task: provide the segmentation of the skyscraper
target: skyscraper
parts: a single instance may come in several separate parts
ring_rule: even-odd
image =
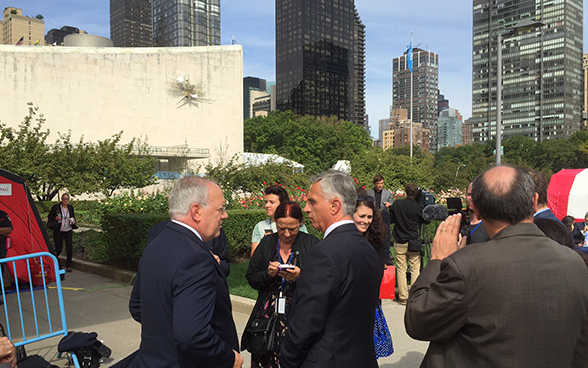
[[[454,108],[449,107],[441,111],[438,119],[437,128],[437,132],[438,150],[444,147],[450,147],[462,144],[462,129],[463,119],[460,113]]]
[[[153,32],[153,45],[159,47],[190,46],[209,46],[220,45],[220,0],[152,0]]]
[[[439,57],[436,53],[418,48],[413,48],[413,91],[412,89],[413,103],[412,116],[409,116],[413,123],[419,123],[425,128],[429,130],[429,147],[433,151],[437,148],[436,140],[438,109],[438,79]],[[407,60],[408,50],[401,56],[393,59],[393,109],[402,108],[410,111],[411,101],[411,74],[410,70],[407,66]]]
[[[116,47],[147,47],[152,46],[152,21],[151,0],[110,0],[110,37]]]
[[[291,110],[298,115],[323,116],[335,116],[340,119],[365,124],[364,79],[364,58],[365,30],[355,9],[353,0],[318,1],[314,0],[276,0],[276,44],[277,110]]]
[[[473,55],[472,108],[473,142],[487,141],[496,137],[496,119],[497,35],[506,33],[505,28],[514,26],[521,20],[541,21],[545,26],[531,30],[519,31],[504,37],[503,43],[502,98],[502,135],[505,139],[515,135],[523,135],[538,141],[568,137],[581,127],[581,79],[583,36],[583,0],[522,0],[518,1],[504,0],[473,0]]]

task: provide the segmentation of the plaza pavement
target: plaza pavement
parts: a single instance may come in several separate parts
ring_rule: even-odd
[[[131,318],[127,308],[132,286],[125,286],[129,274],[118,275],[94,269],[83,262],[73,261],[74,272],[66,274],[66,278],[62,283],[68,328],[69,331],[98,332],[98,339],[103,340],[105,345],[112,349],[111,357],[103,361],[101,367],[109,367],[137,349],[140,342],[140,325]],[[378,359],[379,366],[383,368],[409,368],[418,367],[429,344],[411,339],[405,332],[403,321],[404,307],[390,300],[383,300],[383,309],[392,335],[395,351],[392,356]],[[27,345],[27,354],[40,354],[59,367],[68,366],[65,358],[57,358],[57,347],[60,337]],[[233,315],[240,338],[254,303],[252,300],[232,295]],[[249,352],[243,352],[245,363],[243,367],[249,367],[250,357]],[[111,278],[80,270],[110,274]]]

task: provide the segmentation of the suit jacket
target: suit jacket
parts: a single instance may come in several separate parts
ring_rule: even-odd
[[[582,259],[572,250],[549,239],[531,222],[509,226],[501,231],[489,242],[468,245],[443,260],[433,260],[428,263],[411,289],[405,314],[405,327],[410,337],[431,342],[421,367],[475,367],[479,368],[524,367],[543,368],[588,366],[588,271]]]
[[[558,219],[551,210],[551,209],[548,208],[540,212],[537,212],[534,216],[535,219],[541,218],[545,218],[557,221],[561,223],[561,220]]]
[[[228,254],[227,238],[223,228],[221,228],[219,236],[208,242],[204,243],[207,248],[213,253],[219,257],[220,261],[220,266],[226,278],[230,273],[230,260]],[[148,245],[160,235],[161,233],[172,220],[165,220],[154,225],[150,227],[147,237],[146,242],[146,246]]]
[[[386,189],[382,189],[379,209],[383,211],[383,210],[387,209],[386,208],[384,204],[385,202],[389,202],[391,205],[394,201],[394,198],[392,193]],[[367,191],[368,196],[371,196],[375,198],[375,189],[371,189]]]
[[[139,264],[139,268],[130,303],[131,315],[142,325],[141,344],[138,352],[128,366],[133,368],[166,367],[196,367],[200,368],[219,367],[232,367],[234,360],[233,350],[238,351],[238,341],[232,314],[227,283],[220,267],[206,246],[191,230],[171,221],[162,232],[145,250]]]
[[[291,311],[289,326],[281,349],[280,364],[282,368],[305,367],[370,368],[377,367],[374,348],[373,333],[375,314],[382,272],[376,251],[361,235],[354,224],[345,224],[334,229],[325,239],[309,250],[304,259],[304,268],[298,280]]]

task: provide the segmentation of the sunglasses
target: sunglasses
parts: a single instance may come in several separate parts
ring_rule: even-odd
[[[375,203],[375,198],[371,196],[368,196],[358,195],[357,198],[358,201],[362,201],[366,200],[373,203],[374,201]]]

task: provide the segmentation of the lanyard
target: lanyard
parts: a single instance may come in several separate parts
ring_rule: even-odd
[[[480,225],[482,222],[479,222],[472,231],[471,230],[470,237],[471,237],[475,231]]]
[[[281,277],[282,282],[280,290],[280,297],[282,297],[282,295],[285,285],[285,278]],[[277,245],[278,261],[281,261],[280,246],[279,242],[279,238],[278,236]],[[294,253],[291,249],[290,254],[290,255],[288,259],[287,264],[291,264],[292,259],[293,257],[293,253]]]

